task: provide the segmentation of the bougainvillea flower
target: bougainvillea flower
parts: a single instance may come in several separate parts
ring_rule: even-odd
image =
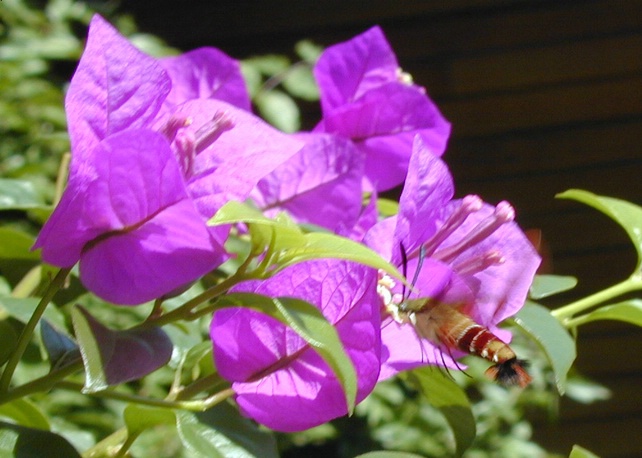
[[[275,430],[290,432],[303,430],[347,414],[346,399],[340,383],[332,370],[314,350],[293,330],[271,317],[247,308],[233,307],[216,311],[210,326],[216,366],[221,376],[232,382],[238,404],[243,414]],[[287,296],[305,300],[319,307],[323,314],[335,327],[347,353],[355,366],[358,381],[357,402],[361,401],[373,388],[377,380],[380,366],[380,300],[376,293],[377,274],[373,269],[349,262],[334,260],[306,261],[283,270],[268,280],[246,282],[235,288],[235,292],[252,292],[272,297]]]
[[[169,76],[172,82],[171,90],[164,102],[168,110],[172,109],[188,100],[199,99],[212,99],[221,100],[247,111],[251,111],[251,102],[238,62],[216,48],[204,47],[190,51],[178,56],[163,58],[158,61]]]
[[[417,279],[411,291],[406,291],[406,298],[428,298],[443,303],[456,305],[476,322],[487,327],[505,341],[510,341],[510,333],[497,329],[497,324],[516,313],[522,306],[540,260],[536,252],[524,234],[514,221],[514,210],[505,201],[494,207],[484,203],[476,196],[468,196],[462,199],[452,200],[454,190],[452,179],[446,165],[417,139],[414,145],[409,171],[400,200],[399,214],[377,224],[366,235],[365,242],[401,269],[405,267],[409,281]],[[457,367],[449,354],[442,354],[442,350],[424,339],[420,339],[411,325],[386,321],[382,329],[382,380],[400,371],[428,363]],[[385,278],[380,283],[380,291],[393,296],[402,294],[404,289]],[[405,262],[402,249],[407,253]],[[419,273],[415,273],[421,261]]]
[[[450,130],[450,126],[426,93],[425,89],[410,82],[408,76],[401,72],[395,55],[379,27],[374,27],[364,33],[346,42],[329,47],[323,52],[314,68],[314,74],[320,89],[322,120],[315,128],[315,132],[329,132],[352,139],[366,154],[365,173],[371,187],[380,191],[391,188],[402,183],[406,173],[415,135],[419,135],[428,149],[435,155],[441,155],[445,149]]]
[[[246,111],[219,100],[202,98],[203,92],[172,88],[173,81],[157,60],[140,52],[98,15],[91,22],[87,45],[70,85],[66,105],[72,151],[69,184],[60,203],[41,232],[34,247],[41,248],[44,261],[60,267],[70,267],[80,260],[81,280],[91,291],[108,300],[121,304],[139,304],[170,292],[200,277],[224,261],[227,256],[222,246],[228,233],[225,227],[207,227],[206,222],[227,200],[244,200],[259,180],[300,149],[300,142],[276,131]],[[198,97],[180,103],[180,94]],[[188,85],[182,75],[177,87]],[[205,81],[211,81],[211,72],[206,72]],[[220,87],[213,95],[225,91]]]
[[[98,144],[90,161],[83,162],[70,176],[69,183],[60,203],[41,232],[36,245],[43,248],[43,258],[48,262],[65,267],[71,267],[80,259],[80,275],[85,286],[99,296],[116,303],[125,304],[136,304],[159,296],[198,277],[222,260],[224,251],[210,234],[194,204],[189,197],[182,174],[167,141],[161,134],[144,129],[130,129],[113,135]]]
[[[329,134],[318,134],[302,133],[295,136],[305,142],[305,146],[294,156],[260,181],[251,196],[257,205],[267,216],[273,216],[280,211],[286,210],[297,222],[318,225],[334,232],[338,232],[354,226],[360,214],[362,205],[361,186],[364,168],[364,154],[347,139]]]

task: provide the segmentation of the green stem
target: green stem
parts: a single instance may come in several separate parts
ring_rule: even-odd
[[[94,458],[111,456],[114,454],[108,454],[107,451],[116,447],[126,441],[128,435],[126,427],[122,427],[87,450],[82,454],[83,458]]]
[[[567,319],[564,323],[564,325],[567,329],[571,330],[591,321],[588,317],[587,315],[580,315],[582,316]]]
[[[204,411],[232,396],[235,394],[232,388],[228,388],[217,393],[199,402],[202,402],[203,408],[202,410]]]
[[[25,326],[19,338],[15,349],[7,363],[0,379],[0,395],[7,393],[15,370],[27,347],[32,337],[34,331],[47,306],[50,302],[55,294],[62,287],[70,269],[61,269],[51,282],[45,293],[28,322]]]
[[[616,297],[638,289],[642,289],[642,282],[636,278],[632,277],[624,281],[610,287],[571,303],[552,311],[551,314],[561,322],[565,324],[574,315]]]
[[[69,166],[71,158],[71,154],[68,152],[63,155],[58,171],[55,187],[54,199],[52,205],[55,207],[59,202],[66,186],[69,172]]]
[[[173,401],[161,399],[148,398],[142,396],[119,392],[112,390],[105,390],[85,394],[94,397],[117,400],[135,404],[145,405],[155,407],[200,411],[204,410],[204,404],[203,400],[189,401]],[[83,384],[72,382],[64,381],[57,384],[56,388],[64,389],[72,391],[81,392],[84,386]]]
[[[214,373],[210,375],[197,380],[190,384],[177,393],[176,398],[178,400],[184,399],[188,399],[193,397],[199,393],[205,391],[214,387],[221,383],[222,379],[218,373]]]
[[[27,383],[19,386],[11,390],[4,394],[0,395],[0,405],[7,402],[24,397],[37,392],[45,392],[51,389],[59,382],[66,377],[82,369],[83,365],[81,360],[79,359],[75,362],[71,363],[44,376]]]
[[[253,278],[253,275],[241,274],[237,274],[212,287],[188,301],[179,307],[167,313],[157,317],[151,317],[139,327],[151,326],[162,326],[181,319],[192,320],[201,315],[194,316],[191,311],[199,305],[225,293],[233,286],[240,282]]]
[[[127,453],[133,444],[140,434],[128,434],[125,441],[124,442],[118,451],[114,456],[114,458],[119,458],[127,456]]]

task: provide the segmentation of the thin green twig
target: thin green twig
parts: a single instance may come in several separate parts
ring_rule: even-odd
[[[31,340],[33,333],[46,308],[58,290],[60,289],[71,269],[61,269],[50,283],[46,291],[31,317],[25,326],[19,338],[15,349],[7,363],[0,379],[0,395],[7,393],[9,389],[14,372],[28,345]]]

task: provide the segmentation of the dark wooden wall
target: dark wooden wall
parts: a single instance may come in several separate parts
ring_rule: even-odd
[[[160,35],[171,44],[184,49],[206,45],[217,46],[237,58],[268,52],[289,53],[297,39],[310,38],[326,46],[347,39],[377,23],[383,27],[404,69],[426,88],[453,125],[453,135],[445,158],[454,172],[459,195],[476,192],[492,203],[505,198],[516,206],[521,226],[541,228],[549,244],[555,273],[578,276],[581,282],[575,291],[559,300],[578,298],[627,277],[636,260],[623,232],[597,212],[577,204],[553,199],[556,193],[576,187],[642,204],[642,0],[565,1],[510,0],[327,0],[243,1],[225,0],[206,2],[162,0],[153,3],[123,1],[123,10],[132,11],[142,29]],[[549,448],[566,454],[576,442],[605,457],[642,456],[642,331],[622,324],[602,324],[580,329],[578,369],[613,389],[614,398],[588,407],[563,400],[559,423],[538,425],[535,438]]]

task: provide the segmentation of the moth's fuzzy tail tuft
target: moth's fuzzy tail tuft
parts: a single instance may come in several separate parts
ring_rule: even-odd
[[[527,386],[531,381],[532,379],[526,370],[528,364],[526,361],[513,358],[491,366],[486,370],[485,375],[489,378],[505,386],[511,386],[518,385],[523,388]]]

